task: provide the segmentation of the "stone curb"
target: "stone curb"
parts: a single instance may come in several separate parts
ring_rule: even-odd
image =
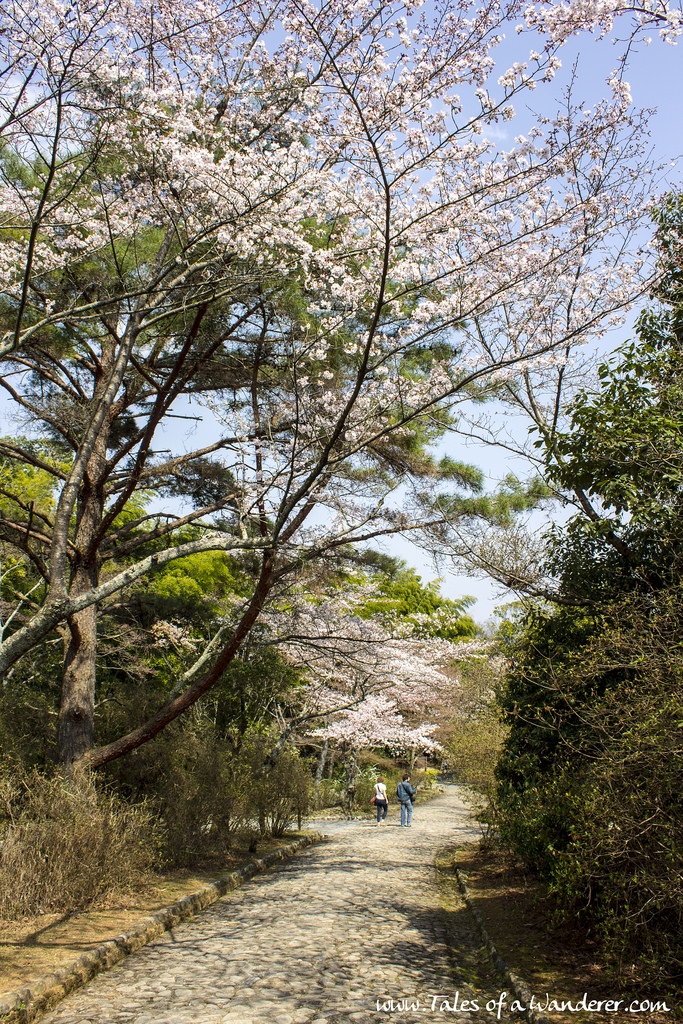
[[[532,994],[531,990],[524,980],[511,970],[496,948],[485,926],[482,916],[472,900],[466,884],[466,877],[455,864],[455,874],[459,888],[465,902],[477,925],[484,943],[488,950],[494,965],[507,981],[515,997],[527,1007],[530,1007]],[[548,1017],[534,1008],[529,1008],[526,1012],[527,1019],[533,1024],[553,1024]]]
[[[28,987],[4,994],[0,1003],[0,1024],[29,1024],[43,1013],[52,1008],[73,991],[83,986],[97,974],[113,966],[166,931],[203,910],[256,874],[293,855],[301,849],[327,838],[319,832],[312,832],[298,840],[251,862],[239,869],[178,900],[149,917],[142,919],[128,931],[104,942],[53,973],[40,976],[33,980]]]
[[[363,820],[364,815],[360,813],[356,813],[350,817],[342,814],[321,816],[318,817],[304,818],[304,825],[310,825],[322,822],[344,822],[351,823],[354,821],[358,821]]]

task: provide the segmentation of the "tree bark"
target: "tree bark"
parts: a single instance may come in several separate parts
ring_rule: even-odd
[[[345,755],[344,764],[346,776],[345,805],[346,809],[349,814],[353,811],[355,804],[355,797],[357,785],[357,778],[358,770],[356,749],[352,746],[349,746]]]
[[[315,775],[315,784],[319,786],[322,780],[329,749],[329,739],[325,739],[322,744],[321,750],[318,759]]]
[[[83,756],[94,745],[94,714],[96,675],[97,617],[96,606],[92,606],[70,617],[62,678],[62,696],[58,722],[58,761],[68,766]]]
[[[84,756],[94,745],[94,717],[96,682],[97,630],[97,605],[93,604],[69,616],[62,675],[62,692],[58,724],[58,761],[67,767]],[[106,457],[111,421],[111,409],[104,417],[87,463],[76,507],[76,520],[69,595],[81,595],[96,588],[99,581],[99,565],[97,541],[104,513],[104,482],[107,461]],[[108,360],[103,359],[100,377],[95,384],[92,402],[96,407],[100,405],[108,374]]]

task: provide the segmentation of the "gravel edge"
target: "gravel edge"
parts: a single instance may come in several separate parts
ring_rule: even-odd
[[[527,983],[511,969],[499,953],[492,939],[487,930],[482,917],[471,897],[466,882],[466,875],[455,864],[455,875],[461,895],[477,925],[483,941],[488,950],[494,965],[508,983],[515,997],[527,1007],[530,1007],[532,993]],[[526,1010],[526,1016],[531,1024],[553,1024],[548,1017],[534,1008]]]
[[[319,832],[313,832],[288,845],[267,854],[222,877],[138,922],[130,930],[104,942],[53,973],[42,975],[30,982],[29,986],[3,994],[0,1003],[0,1021],[4,1024],[30,1024],[42,1014],[56,1005],[72,992],[84,985],[99,973],[112,967],[129,955],[179,923],[194,916],[255,875],[276,863],[292,856],[300,850],[326,838]]]

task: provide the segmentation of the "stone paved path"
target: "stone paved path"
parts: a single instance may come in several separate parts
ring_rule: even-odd
[[[456,905],[448,913],[451,954],[433,864],[438,847],[474,836],[466,808],[453,787],[444,796],[416,809],[412,829],[397,827],[398,809],[394,803],[385,827],[357,821],[338,831],[324,844],[312,847],[271,873],[260,876],[125,960],[42,1018],[42,1024],[293,1024],[401,1024],[496,1021],[496,1014],[483,1012],[487,1000],[498,998],[500,982],[491,976],[466,908]],[[470,1012],[461,1005],[467,998],[477,1001],[480,1012]]]

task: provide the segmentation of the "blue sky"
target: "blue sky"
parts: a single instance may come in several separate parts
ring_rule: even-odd
[[[648,122],[654,159],[662,167],[656,176],[657,192],[680,187],[683,162],[683,41],[675,47],[662,42],[654,30],[649,47],[643,39],[631,48],[626,79],[630,83],[634,106],[654,109]],[[569,70],[578,58],[580,96],[589,106],[610,92],[606,80],[618,63],[623,47],[606,39],[585,36],[571,41],[561,52],[563,67],[554,83],[542,94],[540,88],[530,98],[545,112],[549,112],[567,79]],[[442,593],[452,598],[468,594],[477,599],[471,611],[476,620],[482,624],[489,619],[495,607],[510,599],[489,581],[446,572],[443,566],[438,571],[424,554],[406,541],[391,541],[386,549],[415,567],[425,580],[442,575]],[[478,466],[486,473],[489,485],[493,487],[513,469],[522,476],[525,467],[519,462],[515,467],[506,453],[476,445],[456,449],[444,444],[451,455]],[[501,46],[500,55],[511,60],[522,60],[524,52],[529,46],[528,37],[522,36],[509,39]],[[627,324],[610,336],[609,344],[614,347],[631,335],[632,315]],[[510,142],[522,129],[513,120],[510,124]],[[520,121],[526,121],[526,115],[520,110]]]

